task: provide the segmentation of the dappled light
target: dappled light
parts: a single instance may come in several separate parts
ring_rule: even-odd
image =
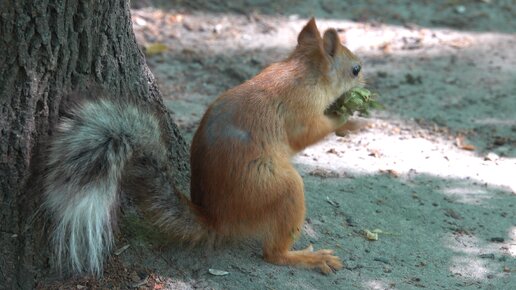
[[[453,257],[451,263],[450,270],[453,274],[461,279],[465,279],[478,280],[487,279],[488,275],[494,272],[493,269],[489,269],[487,265],[487,261],[477,258],[457,257]]]
[[[486,195],[486,187],[490,186],[500,190],[516,192],[516,180],[511,178],[516,170],[516,158],[504,158],[492,162],[469,151],[456,148],[454,141],[438,133],[432,133],[432,130],[416,129],[411,125],[395,121],[391,123],[385,119],[380,121],[373,122],[370,128],[359,134],[351,134],[346,137],[330,137],[324,142],[307,149],[296,158],[299,163],[339,171],[343,174],[372,174],[393,171],[401,178],[412,178],[421,173],[443,178],[456,178],[478,182],[477,188],[470,188],[462,186],[458,188],[449,188],[444,190],[445,194],[459,197],[465,202],[477,202],[481,204],[483,199],[490,197]],[[416,130],[415,135],[409,132]],[[332,154],[323,154],[328,152]]]
[[[503,49],[510,50],[516,43],[514,35],[500,32],[469,32],[437,27],[402,26],[335,19],[322,19],[317,22],[321,30],[330,27],[337,28],[343,42],[363,59],[365,76],[369,86],[380,93],[380,100],[386,105],[386,110],[396,115],[387,118],[418,119],[450,129],[451,133],[467,133],[479,146],[477,152],[482,155],[488,153],[489,147],[496,147],[498,155],[516,157],[515,141],[507,136],[516,125],[513,109],[516,105],[514,78],[516,71],[516,59],[504,54]],[[224,90],[251,77],[268,64],[286,57],[291,49],[295,46],[297,33],[306,19],[286,19],[280,16],[263,15],[247,16],[235,14],[178,14],[165,10],[147,9],[133,12],[134,29],[140,44],[146,49],[163,44],[166,49],[161,53],[148,55],[148,63],[157,65],[155,72],[165,94],[177,99],[191,99],[192,94],[201,98],[193,103],[206,105]],[[184,64],[187,70],[177,71],[176,64]],[[477,132],[483,133],[489,138],[477,138]],[[198,79],[199,85],[190,84],[190,79]],[[197,119],[183,120],[181,115],[179,122],[192,122]],[[207,68],[218,72],[214,74],[206,73]],[[171,63],[168,67],[159,63]],[[188,98],[177,97],[188,94]]]
[[[458,203],[459,202],[471,204],[482,204],[485,199],[493,198],[493,195],[487,189],[471,187],[465,185],[461,186],[452,188],[447,188],[442,192],[448,197],[456,199]]]
[[[384,282],[382,281],[375,280],[371,281],[368,281],[362,284],[368,289],[377,290],[387,289],[391,288],[389,284],[389,283]],[[392,286],[394,286],[393,284]]]
[[[0,1],[0,101],[0,214],[0,289],[480,289],[516,289],[516,0],[448,0],[444,1],[240,0],[216,1],[192,0],[52,1]]]
[[[516,226],[509,229],[509,235],[508,235],[511,242],[509,245],[508,250],[508,251],[511,256],[516,258]]]
[[[507,253],[506,245],[493,242],[488,243],[474,236],[460,236],[449,234],[443,240],[444,246],[452,250],[453,254],[450,260],[450,272],[454,275],[461,279],[480,280],[496,275],[500,276],[499,269],[503,269],[504,265],[504,259],[496,259],[496,257],[504,257]]]

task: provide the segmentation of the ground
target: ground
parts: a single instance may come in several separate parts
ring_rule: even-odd
[[[315,16],[320,29],[336,28],[344,44],[361,57],[369,89],[378,93],[385,108],[364,119],[364,126],[361,130],[341,136],[328,136],[323,142],[300,153],[294,160],[305,182],[307,213],[303,234],[294,246],[299,249],[311,243],[316,249],[331,248],[343,259],[346,268],[326,276],[314,270],[275,266],[262,261],[260,245],[253,241],[238,243],[214,250],[191,248],[180,245],[165,245],[140,233],[138,221],[126,216],[118,245],[121,251],[111,259],[105,277],[97,282],[89,278],[70,280],[66,284],[52,283],[42,287],[82,288],[205,289],[514,289],[516,285],[516,55],[516,1],[353,1],[305,1],[235,0],[216,5],[208,1],[176,1],[134,1],[132,13],[135,33],[168,105],[187,140],[191,138],[207,105],[223,91],[248,79],[270,63],[284,58],[295,47],[297,34],[310,16]],[[210,274],[209,269],[227,271],[227,275],[219,276]],[[378,234],[377,240],[367,238],[367,231]]]

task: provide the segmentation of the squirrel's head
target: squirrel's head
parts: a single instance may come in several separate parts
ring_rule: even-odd
[[[361,60],[356,56],[346,47],[341,44],[339,36],[335,29],[329,29],[325,31],[322,37],[321,36],[315,22],[315,18],[311,18],[298,35],[298,44],[291,57],[299,60],[306,64],[310,72],[310,77],[315,85],[326,92],[329,97],[327,106],[334,101],[344,93],[356,87],[360,87],[364,85],[364,81],[361,68]]]

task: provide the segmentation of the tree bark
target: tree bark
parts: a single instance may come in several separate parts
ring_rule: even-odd
[[[47,274],[48,262],[48,246],[46,236],[42,230],[47,222],[39,210],[42,200],[41,169],[44,158],[44,145],[51,136],[61,114],[66,113],[66,103],[73,103],[78,101],[71,92],[88,90],[92,85],[101,87],[110,98],[120,98],[124,101],[142,103],[153,108],[162,119],[166,131],[165,135],[171,152],[170,161],[176,169],[175,184],[187,193],[189,176],[188,150],[184,141],[162,102],[161,96],[153,77],[137,44],[131,26],[129,4],[124,0],[111,1],[75,0],[2,0],[0,6],[0,212],[0,288],[32,289],[36,280]]]

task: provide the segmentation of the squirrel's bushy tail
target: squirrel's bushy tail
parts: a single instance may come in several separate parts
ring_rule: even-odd
[[[48,172],[45,178],[45,197],[44,206],[51,213],[54,223],[51,241],[54,248],[57,265],[61,268],[70,268],[74,272],[88,272],[98,276],[102,274],[104,260],[114,244],[113,228],[116,224],[116,214],[122,180],[133,158],[144,155],[150,160],[156,170],[149,170],[156,172],[166,163],[167,151],[161,139],[160,126],[155,116],[132,105],[120,104],[106,100],[97,100],[92,102],[87,102],[74,110],[70,117],[62,120],[50,146],[48,160]],[[175,215],[177,219],[195,223],[192,212],[188,211],[178,214],[173,211],[183,211],[187,204],[177,208],[167,207],[170,213],[163,213],[167,216]],[[179,197],[170,193],[156,192],[157,197],[164,195],[179,205]],[[153,185],[157,189],[166,190],[171,185]],[[204,231],[197,223],[197,231]],[[159,181],[167,183],[167,179]]]

